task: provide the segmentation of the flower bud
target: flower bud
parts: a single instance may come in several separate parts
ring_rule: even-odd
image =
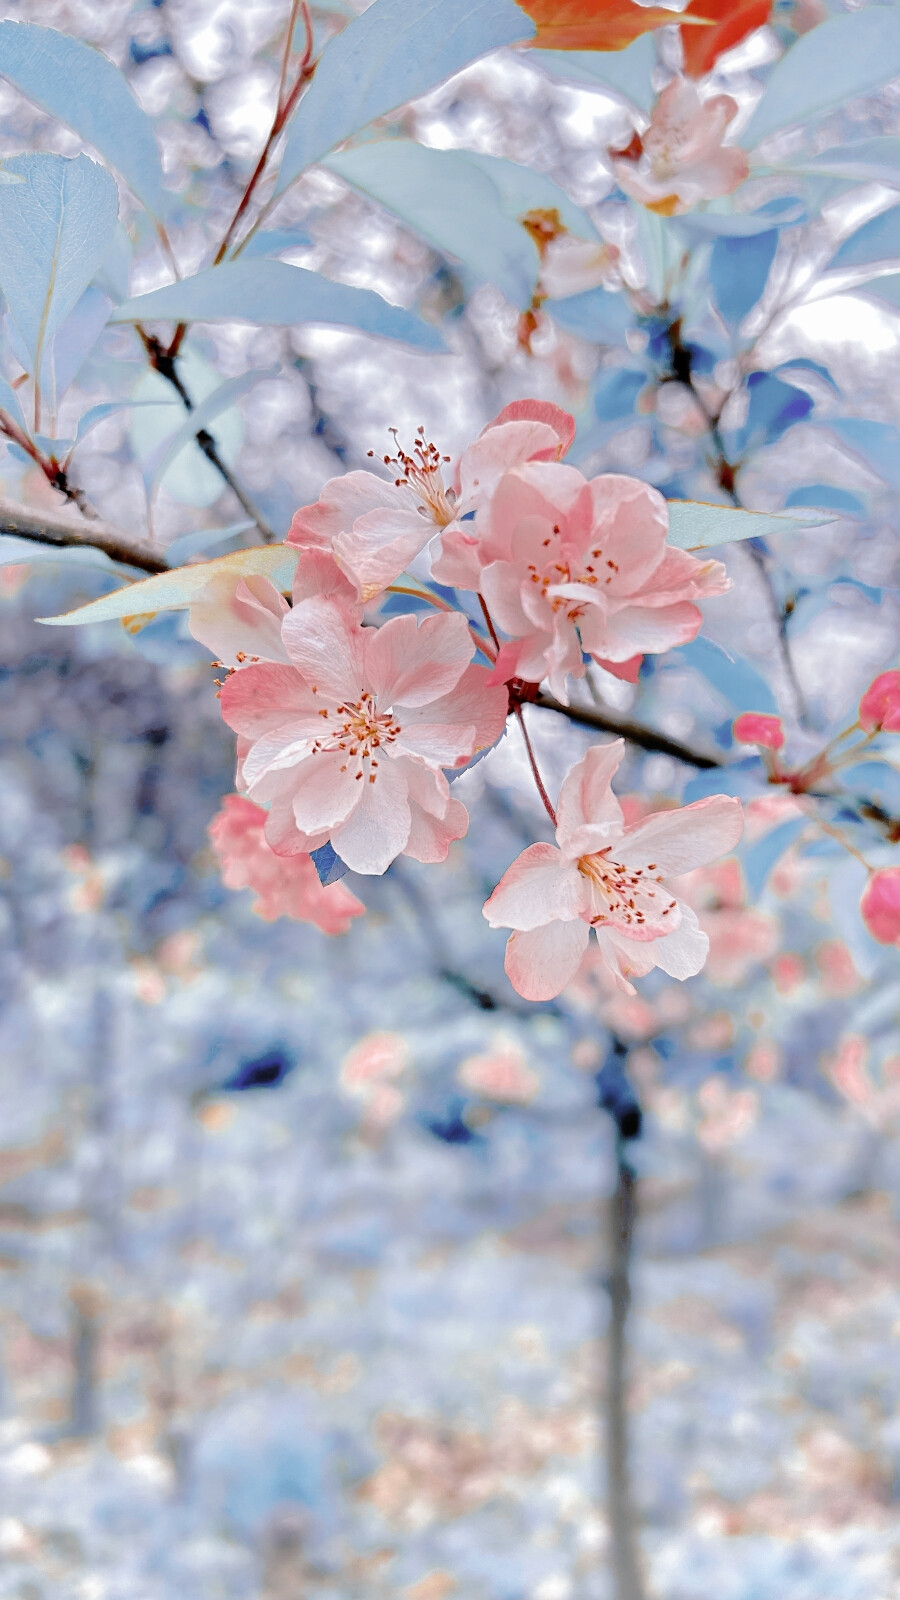
[[[758,713],[743,713],[733,723],[733,737],[738,743],[751,744],[774,750],[782,749],[784,742],[784,733],[781,719],[773,715]]]
[[[891,670],[881,674],[874,680],[860,700],[859,709],[859,723],[866,732],[882,730],[893,732],[900,731],[900,670]]]
[[[876,870],[871,876],[861,899],[860,908],[863,919],[870,934],[880,943],[900,945],[900,866]]]

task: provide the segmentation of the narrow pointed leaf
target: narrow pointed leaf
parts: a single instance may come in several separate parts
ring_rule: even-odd
[[[332,281],[311,271],[272,259],[241,259],[223,264],[132,299],[114,311],[111,322],[136,322],[151,319],[191,322],[237,321],[285,327],[308,322],[336,324],[397,340],[435,353],[447,349],[439,331],[412,313],[391,304],[372,291]]]
[[[275,192],[282,192],[299,174],[367,124],[432,89],[477,58],[500,47],[535,37],[534,24],[512,0],[387,0],[377,0],[326,46],[311,84],[290,123]]]
[[[900,73],[900,29],[896,8],[875,6],[849,14],[831,17],[797,40],[773,69],[759,105],[740,139],[747,150],[777,131],[843,106],[851,98],[875,90]]]
[[[0,21],[0,73],[36,104],[70,128],[94,148],[124,178],[136,196],[157,218],[166,216],[171,198],[163,186],[161,161],[153,127],[119,69],[98,49],[57,30],[25,22]]]
[[[831,269],[850,268],[900,260],[900,205],[895,205],[873,217],[843,242],[829,263]]]
[[[537,65],[554,77],[565,82],[610,90],[648,114],[656,101],[656,93],[652,85],[652,75],[656,62],[656,46],[652,34],[645,33],[623,50],[532,50],[525,59],[529,65]]]
[[[280,588],[290,588],[298,554],[296,550],[284,545],[267,545],[241,550],[208,562],[178,568],[140,581],[62,615],[37,619],[47,625],[78,625],[117,619],[127,616],[154,614],[160,611],[186,609],[197,599],[210,580],[223,573],[238,578],[262,574]]]
[[[28,355],[30,371],[36,372],[57,328],[75,306],[108,251],[116,225],[118,199],[115,181],[104,169],[84,155],[71,160],[45,153],[15,158],[5,164],[26,180],[23,184],[0,185],[0,285]]]
[[[764,537],[796,531],[800,528],[827,525],[835,519],[815,511],[795,511],[788,514],[757,513],[741,509],[698,502],[670,501],[668,542],[677,548],[696,551],[755,537]]]
[[[145,479],[151,488],[161,482],[168,468],[184,448],[195,441],[197,433],[208,427],[211,422],[263,379],[275,376],[279,368],[275,366],[267,369],[255,369],[225,381],[220,385],[187,415],[182,423],[151,455],[145,463]]]

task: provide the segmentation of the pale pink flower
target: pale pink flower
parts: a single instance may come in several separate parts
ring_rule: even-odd
[[[732,731],[735,741],[773,750],[781,749],[784,744],[784,733],[782,721],[778,716],[760,713],[744,713],[734,720]]]
[[[743,983],[757,964],[771,959],[778,947],[780,926],[775,918],[746,906],[745,887],[739,860],[732,857],[702,868],[678,881],[676,888],[697,913],[700,926],[709,939],[709,951],[705,969],[706,978],[718,986],[733,988]]]
[[[209,826],[208,832],[218,860],[223,881],[229,889],[252,889],[256,895],[252,910],[268,922],[283,916],[312,923],[327,935],[346,933],[353,918],[364,914],[365,907],[342,882],[324,886],[309,855],[300,853],[285,857],[276,855],[266,841],[264,829],[267,815],[265,810],[239,794],[224,797],[222,807]]]
[[[262,661],[288,662],[289,658],[281,637],[282,624],[290,609],[288,602],[268,578],[257,574],[238,579],[227,573],[220,573],[213,578],[189,607],[189,629],[194,637],[215,652],[218,663],[231,669]],[[298,557],[292,585],[292,600],[294,604],[317,596],[336,600],[352,608],[356,605],[356,591],[339,569],[330,553],[320,550],[303,550]]]
[[[878,675],[861,698],[859,705],[859,723],[866,732],[878,731],[900,732],[900,670],[891,670]]]
[[[635,135],[626,151],[611,151],[614,176],[625,193],[663,215],[682,214],[701,202],[730,194],[749,176],[748,156],[738,147],[723,144],[725,131],[739,110],[737,102],[729,95],[717,95],[704,101],[693,81],[682,78],[674,80],[661,92],[645,133]]]
[[[710,797],[683,808],[655,813],[628,829],[609,783],[624,755],[624,742],[592,747],[564,779],[558,802],[557,845],[541,843],[530,846],[512,863],[483,909],[490,926],[514,929],[506,948],[506,971],[515,989],[527,1000],[547,1000],[560,993],[576,974],[593,928],[609,969],[625,992],[634,992],[629,977],[646,975],[655,966],[681,980],[701,971],[709,944],[692,910],[671,893],[666,879],[691,871],[735,847],[742,830],[740,801],[723,795]]]
[[[869,932],[878,942],[888,945],[900,945],[900,867],[890,867],[873,872],[863,893],[860,905],[861,914]]]
[[[484,506],[501,475],[510,467],[531,459],[558,459],[574,437],[574,421],[566,412],[548,402],[524,401],[507,407],[462,454],[454,472],[448,473],[450,461],[419,429],[411,454],[396,444],[396,454],[382,457],[390,480],[369,471],[353,471],[326,483],[316,503],[296,511],[286,542],[304,548],[329,550],[363,601],[375,597],[397,578],[436,535],[465,529],[460,519]]]
[[[723,565],[715,560],[703,561],[667,544],[668,512],[665,499],[645,482],[619,475],[603,475],[589,481],[576,469],[559,463],[532,462],[504,474],[485,511],[477,519],[477,559],[482,568],[477,583],[497,626],[513,639],[503,647],[494,677],[500,682],[515,677],[537,682],[548,676],[555,693],[564,697],[566,677],[584,675],[583,650],[601,663],[631,664],[638,653],[663,651],[693,639],[703,621],[695,600],[724,592],[729,585]]]
[[[508,706],[505,692],[488,686],[486,669],[470,665],[474,645],[462,614],[440,613],[419,623],[410,615],[393,618],[379,628],[361,628],[354,612],[337,602],[318,596],[295,605],[282,622],[282,639],[291,664],[260,663],[231,674],[222,691],[223,718],[247,741],[241,764],[241,781],[252,799],[271,803],[265,837],[280,855],[312,851],[328,841],[353,871],[381,874],[400,852],[430,863],[445,859],[451,842],[461,837],[469,823],[464,806],[452,796],[443,768],[460,768],[478,750],[493,744],[504,729]]]
[[[555,236],[545,244],[541,262],[540,287],[543,294],[552,299],[561,299],[580,294],[609,283],[618,263],[620,252],[616,246],[595,240],[589,241],[564,233]]]
[[[490,1051],[469,1057],[461,1063],[458,1072],[459,1082],[469,1090],[501,1103],[516,1104],[528,1104],[534,1099],[540,1089],[540,1080],[528,1063],[522,1050],[514,1040],[498,1039]]]
[[[341,1064],[340,1081],[345,1091],[352,1095],[365,1097],[382,1084],[403,1076],[409,1064],[409,1052],[406,1040],[399,1034],[380,1032],[366,1035],[348,1053]]]

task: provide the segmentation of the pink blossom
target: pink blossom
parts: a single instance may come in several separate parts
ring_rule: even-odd
[[[878,942],[888,945],[900,945],[900,867],[890,867],[873,872],[863,893],[860,905],[861,914],[869,932]]]
[[[314,865],[307,854],[300,853],[285,857],[276,855],[265,840],[266,811],[241,795],[229,795],[208,828],[210,838],[219,861],[223,882],[231,889],[253,889],[257,897],[252,909],[266,921],[285,916],[315,924],[322,932],[333,935],[347,932],[353,918],[364,914],[365,906],[340,882],[327,886],[321,884]]]
[[[616,246],[595,240],[589,241],[564,233],[555,236],[546,243],[542,254],[540,284],[542,292],[551,299],[561,299],[583,293],[609,282],[616,269],[620,254]]]
[[[629,829],[609,784],[625,753],[623,740],[592,747],[565,778],[558,800],[557,845],[541,843],[530,846],[512,863],[483,909],[490,926],[514,929],[507,945],[506,970],[514,987],[525,999],[544,1000],[558,995],[577,973],[593,928],[608,968],[626,992],[634,992],[628,977],[645,975],[656,966],[679,980],[697,974],[704,964],[709,943],[692,910],[671,892],[665,880],[689,871],[732,849],[740,837],[742,825],[740,801],[723,795],[710,797],[683,808],[654,813]]]
[[[667,544],[668,514],[665,499],[645,482],[618,475],[604,475],[589,481],[575,468],[552,462],[531,462],[506,473],[476,521],[477,539],[471,538],[481,570],[468,585],[458,569],[447,575],[443,560],[435,565],[436,577],[462,587],[479,586],[496,625],[512,638],[503,648],[494,678],[502,682],[516,676],[532,682],[548,677],[555,693],[564,697],[566,676],[584,675],[583,650],[603,664],[621,664],[633,670],[638,653],[663,651],[694,638],[703,620],[695,600],[724,592],[729,587],[724,567],[715,560],[703,561]]]
[[[469,1090],[499,1102],[511,1104],[528,1104],[534,1099],[540,1089],[540,1080],[528,1063],[522,1050],[514,1040],[502,1038],[497,1040],[492,1049],[485,1053],[469,1057],[461,1063],[458,1073],[459,1082]]]
[[[445,859],[451,842],[463,835],[469,822],[464,806],[452,796],[443,768],[461,768],[475,752],[494,743],[504,728],[508,708],[505,690],[488,687],[486,669],[469,665],[474,645],[462,614],[440,613],[419,623],[410,615],[393,618],[379,628],[361,628],[356,613],[336,600],[316,596],[295,604],[282,621],[282,639],[290,664],[260,663],[231,674],[222,692],[222,716],[245,741],[240,780],[253,800],[271,803],[265,837],[278,855],[312,851],[328,841],[353,871],[381,874],[400,852],[430,863]]]
[[[371,599],[384,590],[437,535],[446,531],[465,532],[460,519],[486,504],[493,487],[508,468],[530,459],[558,459],[574,437],[574,420],[560,408],[547,402],[525,401],[508,406],[463,453],[454,472],[444,477],[450,462],[419,428],[411,453],[396,445],[396,454],[382,457],[391,479],[366,471],[353,471],[326,483],[317,502],[295,512],[286,543],[330,551],[363,600]]]
[[[682,78],[673,80],[661,93],[644,134],[636,134],[626,151],[612,151],[614,176],[625,193],[663,215],[683,214],[702,201],[730,194],[747,178],[749,170],[747,156],[739,147],[723,145],[724,132],[739,110],[737,102],[729,95],[716,95],[704,101],[693,81]]]
[[[882,730],[892,732],[900,732],[900,670],[892,670],[879,674],[866,691],[859,702],[859,723],[866,732]]]
[[[782,749],[784,742],[784,733],[782,721],[778,716],[760,713],[744,713],[734,720],[732,732],[734,739],[739,743],[750,744],[774,750]]]
[[[746,906],[744,881],[739,861],[733,856],[678,879],[677,890],[696,911],[701,929],[709,939],[709,951],[705,969],[706,977],[716,985],[731,988],[743,983],[755,965],[772,957],[779,946],[779,926],[776,919]]]

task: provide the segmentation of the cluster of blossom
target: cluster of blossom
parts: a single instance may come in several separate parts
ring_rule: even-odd
[[[786,767],[780,754],[785,744],[784,729],[780,717],[765,713],[744,713],[733,723],[733,735],[737,742],[757,747],[772,784],[782,784],[794,795],[806,795],[814,784],[827,780],[842,767],[855,762],[864,748],[880,733],[900,732],[900,670],[892,669],[878,675],[860,698],[857,721],[843,730],[820,752],[797,770]],[[900,867],[869,868],[869,877],[859,905],[862,917],[872,937],[880,943],[900,946]]]
[[[728,587],[723,567],[667,545],[667,505],[657,490],[618,474],[588,478],[561,460],[574,435],[574,419],[550,403],[525,401],[509,405],[465,451],[454,468],[420,430],[413,448],[382,458],[390,476],[356,470],[326,484],[317,502],[295,513],[288,541],[298,552],[291,605],[266,578],[217,576],[191,608],[190,627],[229,673],[220,693],[223,717],[238,736],[237,797],[230,800],[211,830],[229,883],[256,887],[263,915],[297,914],[337,932],[360,908],[340,883],[314,889],[312,854],[327,845],[353,872],[381,875],[400,854],[437,864],[466,831],[469,817],[447,778],[493,745],[545,679],[562,699],[589,659],[631,678],[645,652],[660,652],[694,638],[702,620],[696,601]],[[701,970],[708,943],[693,914],[667,887],[666,878],[691,871],[733,848],[741,832],[740,804],[723,795],[657,814],[628,829],[610,785],[624,750],[620,740],[590,749],[563,781],[556,813],[534,767],[536,781],[557,832],[557,845],[535,843],[509,868],[484,908],[491,926],[511,928],[506,970],[520,994],[535,1001],[557,995],[575,974],[594,927],[605,962],[621,986],[656,966],[681,979]],[[435,614],[379,617],[379,602],[397,592],[417,594]]]

